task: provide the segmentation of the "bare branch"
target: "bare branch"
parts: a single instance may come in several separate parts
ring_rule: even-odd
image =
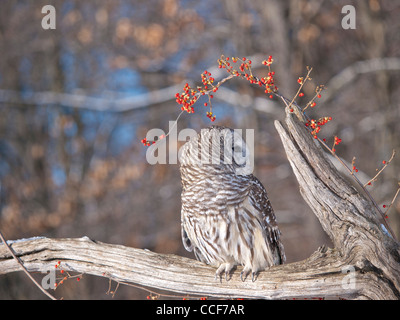
[[[161,103],[172,100],[176,92],[180,91],[182,88],[182,84],[181,84],[125,98],[118,98],[112,97],[108,98],[104,97],[91,97],[90,95],[77,93],[40,92],[34,92],[28,95],[22,96],[19,91],[9,90],[0,90],[0,103],[9,103],[35,105],[60,105],[69,107],[86,109],[98,111],[125,112],[147,107],[147,106]]]
[[[20,266],[24,272],[35,285],[46,295],[51,299],[54,300],[56,300],[56,298],[50,294],[33,278],[19,258],[16,256],[14,252],[8,244],[5,239],[1,231],[0,232],[0,237],[3,243],[7,249],[8,251],[14,259]]]
[[[384,166],[378,171],[376,175],[364,184],[364,188],[365,187],[375,181],[378,177],[389,164],[393,159],[395,155],[395,150],[393,150],[392,153],[391,157],[388,161],[384,161]]]
[[[357,268],[355,272],[356,286],[352,288],[342,286],[346,273],[342,272],[349,262],[341,259],[338,251],[322,247],[306,260],[299,262],[274,267],[265,272],[261,273],[255,282],[248,281],[241,282],[238,270],[229,282],[224,281],[220,282],[214,279],[215,270],[200,262],[190,259],[168,254],[159,254],[149,251],[92,241],[86,237],[76,239],[56,239],[42,238],[16,242],[12,244],[13,249],[30,272],[47,270],[53,266],[57,260],[62,261],[63,269],[67,271],[85,273],[109,278],[120,283],[136,283],[144,286],[191,295],[212,296],[227,298],[250,298],[279,299],[325,297],[341,297],[346,298],[365,297],[374,299],[395,298],[393,294],[389,294],[390,286],[373,274]],[[19,271],[20,267],[14,259],[10,259],[10,255],[7,249],[0,245],[0,274]],[[372,285],[374,290],[366,292],[363,288]]]
[[[400,59],[396,57],[388,57],[386,58],[376,58],[368,60],[363,61],[359,61],[349,66],[333,77],[329,80],[326,86],[326,90],[322,98],[322,102],[325,103],[331,99],[340,89],[347,86],[351,83],[354,83],[355,78],[361,74],[365,74],[382,70],[392,71],[396,71],[400,70]]]

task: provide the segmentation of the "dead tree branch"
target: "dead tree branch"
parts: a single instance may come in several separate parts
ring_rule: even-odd
[[[253,298],[282,299],[289,298],[338,296],[348,298],[359,297],[363,290],[359,289],[371,284],[374,291],[368,291],[367,298],[394,298],[394,296],[383,296],[381,288],[390,291],[390,286],[371,274],[358,272],[355,289],[342,290],[345,275],[342,271],[347,265],[336,250],[321,248],[305,261],[274,267],[266,272],[262,272],[256,282],[247,281],[243,283],[240,279],[238,273],[228,282],[224,281],[219,282],[214,279],[215,269],[196,261],[174,255],[158,254],[150,251],[92,241],[86,237],[76,239],[52,239],[46,238],[18,241],[11,244],[13,249],[30,272],[44,272],[54,267],[57,261],[61,260],[66,271],[83,273],[106,277],[118,282],[136,283],[144,286],[191,295],[212,296],[227,298]],[[0,275],[21,270],[21,266],[13,259],[4,245],[0,245]]]

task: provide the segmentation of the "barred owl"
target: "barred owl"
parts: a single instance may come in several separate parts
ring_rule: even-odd
[[[241,136],[231,129],[217,126],[213,126],[202,131],[181,148],[179,157],[182,187],[181,231],[183,244],[186,250],[193,251],[197,259],[217,268],[215,277],[221,279],[224,272],[227,282],[237,265],[244,266],[239,278],[244,282],[251,271],[254,282],[259,272],[273,265],[285,263],[285,254],[275,216],[264,186],[252,173],[252,167],[249,163],[250,153],[248,148]]]

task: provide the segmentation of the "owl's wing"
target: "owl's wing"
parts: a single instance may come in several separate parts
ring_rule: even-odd
[[[187,251],[192,252],[193,250],[193,245],[185,229],[183,223],[181,226],[181,234],[182,240],[184,247]]]
[[[255,177],[251,175],[251,181],[249,193],[249,199],[251,203],[262,215],[262,220],[263,226],[267,240],[271,248],[276,264],[281,264],[285,262],[286,258],[283,245],[280,239],[280,231],[277,224],[275,215],[273,209],[269,200],[265,189],[261,182]]]
[[[190,252],[194,251],[194,252],[196,259],[204,263],[208,263],[210,262],[206,259],[204,257],[198,248],[194,246],[187,233],[185,229],[183,223],[181,226],[181,231],[182,241],[185,249]]]

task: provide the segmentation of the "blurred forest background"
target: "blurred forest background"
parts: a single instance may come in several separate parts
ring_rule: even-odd
[[[152,127],[168,131],[169,121],[174,121],[180,110],[174,97],[186,81],[193,85],[200,84],[200,73],[208,69],[218,81],[223,75],[216,66],[220,55],[254,57],[254,71],[260,75],[266,72],[260,62],[271,54],[275,60],[273,66],[276,82],[282,94],[291,99],[298,87],[297,78],[306,74],[306,66],[313,66],[312,81],[305,89],[305,96],[299,103],[306,103],[313,94],[316,85],[325,84],[327,88],[315,108],[309,111],[312,117],[332,116],[333,120],[319,134],[332,144],[335,134],[344,141],[337,147],[338,154],[349,163],[355,157],[360,179],[365,182],[376,174],[395,149],[400,153],[400,1],[379,0],[359,1],[349,0],[343,1],[201,0],[38,1],[6,0],[0,5],[0,229],[9,240],[35,236],[60,237],[88,237],[100,241],[192,257],[182,246],[180,232],[180,178],[178,165],[151,165],[146,162],[146,148],[139,142]],[[260,88],[236,79],[228,82],[215,96],[212,108],[217,117],[216,124],[255,129],[255,174],[265,185],[278,219],[289,263],[306,258],[321,245],[330,243],[313,214],[299,194],[298,187],[273,124],[273,120],[285,118],[282,102],[268,99]],[[84,275],[80,283],[70,279],[53,293],[66,299],[108,299],[108,279]],[[22,272],[0,277],[0,299],[46,299]],[[398,155],[369,189],[379,205],[390,204],[400,181],[400,159]],[[179,120],[178,129],[191,128],[198,130],[210,124],[200,100],[193,115],[184,114]],[[43,5],[52,4],[56,10],[56,30],[44,30],[41,26]],[[356,8],[356,29],[344,30],[341,25],[343,6],[349,4]],[[114,299],[145,299],[148,292],[121,285]],[[400,238],[400,201],[396,201],[388,214],[389,224]]]

